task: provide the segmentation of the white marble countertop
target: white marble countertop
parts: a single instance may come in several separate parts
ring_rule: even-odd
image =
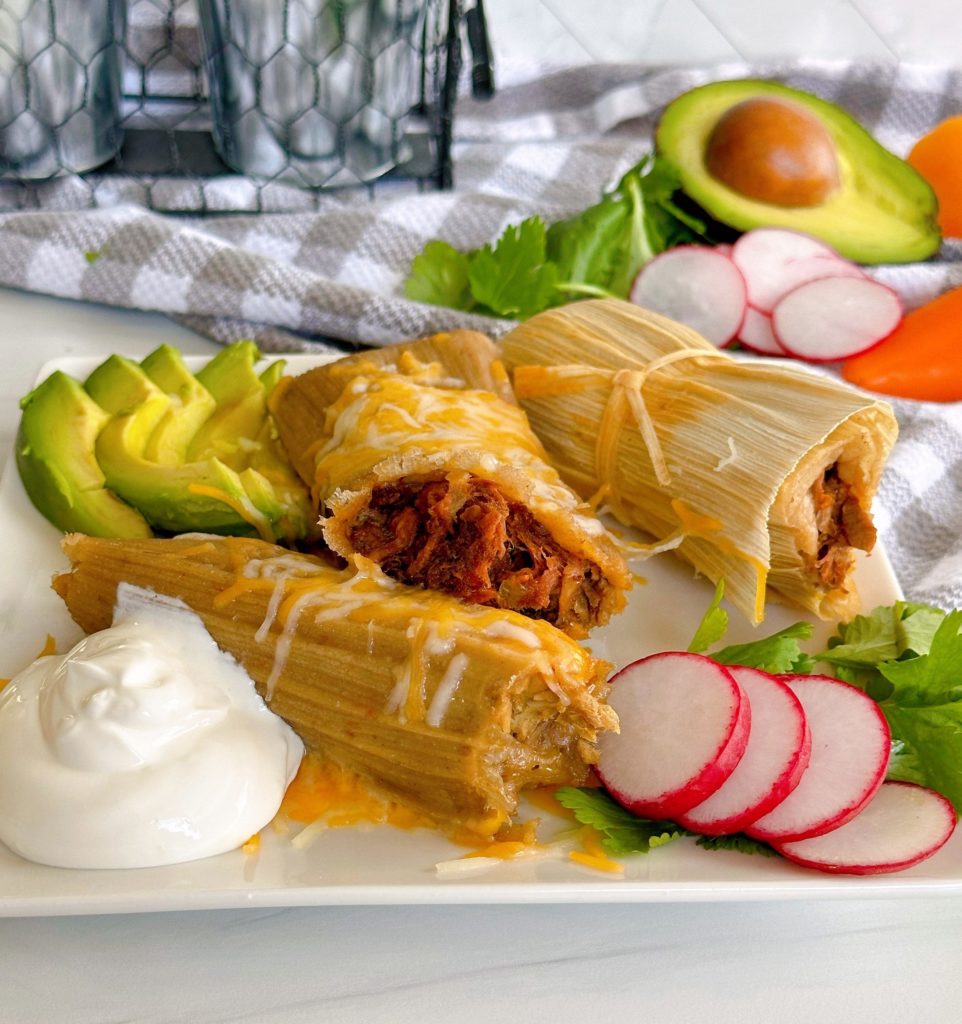
[[[259,1024],[448,1021],[488,1023],[511,1016],[534,1022],[646,1019],[665,1022],[710,1021],[714,1024],[919,1021],[927,1024],[956,1024],[962,1000],[962,898],[909,898],[796,902],[620,905],[322,908],[0,920],[0,1020],[5,1024],[140,1022],[249,1022]],[[144,354],[164,340],[201,355],[217,347],[156,316],[123,312],[0,291],[0,466],[7,460],[17,420],[16,404],[46,360],[61,355]]]

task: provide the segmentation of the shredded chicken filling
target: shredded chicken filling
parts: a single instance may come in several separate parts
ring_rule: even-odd
[[[582,556],[564,549],[524,505],[505,497],[494,483],[472,477],[461,480],[398,481],[375,487],[369,504],[352,525],[350,538],[353,549],[379,563],[384,572],[402,582],[444,592],[474,603],[518,611],[531,617],[547,619],[557,626],[588,629],[601,601],[602,574],[599,567]]]
[[[812,490],[815,505],[818,546],[814,567],[819,580],[829,590],[843,585],[851,566],[853,547],[870,553],[876,541],[876,530],[868,513],[852,493],[851,486],[839,476],[837,464],[833,464],[815,484]]]

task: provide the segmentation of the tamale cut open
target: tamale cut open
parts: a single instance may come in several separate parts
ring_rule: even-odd
[[[271,396],[271,409],[282,441],[296,469],[311,489],[328,546],[343,557],[357,553],[376,561],[388,575],[400,581],[546,620],[579,638],[624,607],[631,578],[621,555],[596,516],[560,478],[514,397],[495,345],[483,335],[461,330],[346,358],[284,381]]]
[[[54,587],[81,628],[91,633],[111,625],[118,585],[126,583],[181,600],[199,615],[216,642],[245,668],[272,710],[288,721],[308,746],[370,784],[373,790],[452,829],[461,828],[488,837],[510,819],[523,787],[584,782],[596,755],[595,741],[600,731],[617,729],[617,717],[604,702],[608,666],[548,623],[499,609],[468,605],[453,598],[397,583],[360,555],[344,570],[257,540],[194,535],[166,540],[112,540],[73,534],[63,544],[73,568],[55,578]]]
[[[860,609],[852,576],[856,549],[871,551],[876,537],[869,510],[886,459],[897,437],[897,424],[890,406],[821,374],[770,360],[732,358],[681,324],[620,300],[589,300],[539,314],[503,336],[502,350],[517,396],[562,477],[583,496],[593,495],[621,522],[642,529],[661,541],[677,541],[677,553],[714,581],[725,578],[729,597],[753,622],[763,619],[766,596],[786,599],[822,617],[847,618]]]

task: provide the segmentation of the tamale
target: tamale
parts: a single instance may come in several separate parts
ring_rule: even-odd
[[[180,599],[199,614],[215,641],[247,670],[272,710],[288,721],[309,747],[367,781],[373,789],[451,828],[461,827],[488,837],[511,817],[522,789],[530,785],[584,782],[596,754],[595,741],[600,730],[617,729],[617,716],[604,702],[608,666],[550,624],[501,610],[476,606],[392,581],[360,555],[343,571],[257,540],[193,535],[167,540],[106,540],[73,534],[63,544],[73,568],[55,578],[54,587],[81,628],[90,632],[110,626],[118,584],[125,582]]]
[[[506,608],[544,619],[579,637],[624,607],[631,578],[620,552],[593,513],[561,479],[514,399],[495,345],[482,335],[464,330],[346,358],[289,379],[272,395],[271,408],[282,442],[316,501],[326,543],[341,557],[359,553],[374,560],[393,578],[490,606]]]
[[[852,578],[855,548],[871,551],[876,537],[869,510],[883,467],[898,432],[891,406],[812,371],[766,360],[742,360],[720,351],[688,328],[626,302],[594,299],[538,314],[502,338],[502,353],[517,395],[562,477],[584,496],[595,495],[619,521],[678,544],[675,551],[715,582],[724,576],[730,600],[755,622],[763,619],[766,594],[786,599],[822,617],[846,618],[858,611],[858,597]]]

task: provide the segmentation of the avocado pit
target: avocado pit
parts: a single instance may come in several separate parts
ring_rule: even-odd
[[[705,154],[705,164],[711,176],[734,191],[754,201],[790,208],[816,207],[824,203],[840,185],[840,178],[835,146],[830,134],[816,117],[796,104],[779,99],[758,97],[744,101],[731,107],[720,117],[709,136]]]

